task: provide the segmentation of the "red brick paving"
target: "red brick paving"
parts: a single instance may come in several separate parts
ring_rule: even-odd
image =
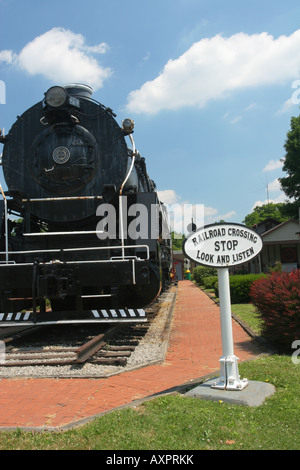
[[[130,403],[215,372],[219,373],[219,360],[222,354],[219,307],[190,281],[180,281],[172,322],[168,349],[164,362],[159,365],[153,365],[107,378],[79,379],[16,378],[16,379],[0,379],[0,428],[11,427],[59,427],[69,425],[76,422]],[[233,320],[234,351],[240,361],[250,359],[262,352],[243,329]]]

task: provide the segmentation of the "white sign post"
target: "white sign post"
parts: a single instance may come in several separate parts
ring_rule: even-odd
[[[262,250],[262,241],[259,235],[245,226],[238,224],[230,224],[224,223],[210,225],[200,228],[190,234],[183,242],[183,252],[190,259],[200,264],[217,268],[218,278],[222,343],[222,355],[220,359],[220,377],[218,381],[212,385],[212,388],[231,390],[241,390],[246,387],[248,383],[247,379],[240,379],[238,368],[238,358],[234,355],[232,325],[231,314],[231,305],[229,275],[229,267],[241,264],[251,260]]]
[[[218,268],[218,281],[220,305],[221,334],[222,336],[222,355],[220,359],[220,376],[219,381],[212,385],[212,388],[215,388],[231,390],[240,390],[246,387],[248,383],[247,379],[240,380],[238,369],[238,358],[234,355],[233,342],[232,322],[231,317],[231,302],[230,295],[229,272],[229,268]]]

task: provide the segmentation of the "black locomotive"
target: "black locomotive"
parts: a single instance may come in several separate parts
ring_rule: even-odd
[[[140,321],[145,318],[144,308],[157,297],[168,280],[171,263],[171,242],[167,227],[165,206],[159,201],[155,185],[147,174],[145,160],[136,150],[132,136],[134,124],[132,120],[126,118],[120,128],[113,112],[92,98],[92,89],[85,85],[52,86],[45,94],[44,99],[24,112],[13,125],[7,136],[1,136],[0,140],[3,144],[2,167],[8,191],[2,193],[3,199],[0,203],[1,238],[0,285],[0,325],[106,321]]]

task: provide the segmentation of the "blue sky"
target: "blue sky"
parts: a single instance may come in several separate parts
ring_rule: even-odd
[[[279,161],[284,155],[284,144],[292,116],[299,116],[300,90],[300,0],[273,1],[199,0],[132,0],[128,2],[120,0],[51,0],[0,0],[1,16],[0,47],[0,80],[5,83],[5,103],[0,104],[0,125],[7,133],[16,117],[42,98],[45,91],[52,85],[73,82],[82,82],[94,87],[94,98],[115,111],[119,123],[128,116],[135,121],[134,137],[137,148],[146,159],[148,172],[167,204],[203,204],[205,208],[205,222],[210,223],[222,219],[239,224],[255,205],[266,201],[268,192],[270,201],[280,202],[285,199],[276,180],[283,175]]]

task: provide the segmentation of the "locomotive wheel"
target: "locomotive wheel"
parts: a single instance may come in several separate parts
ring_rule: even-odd
[[[119,298],[120,308],[125,306],[128,308],[139,308],[144,307],[150,304],[157,298],[161,291],[162,286],[162,282],[160,274],[157,266],[151,266],[150,271],[150,283],[140,286],[133,286],[135,285],[120,287],[120,296]]]

